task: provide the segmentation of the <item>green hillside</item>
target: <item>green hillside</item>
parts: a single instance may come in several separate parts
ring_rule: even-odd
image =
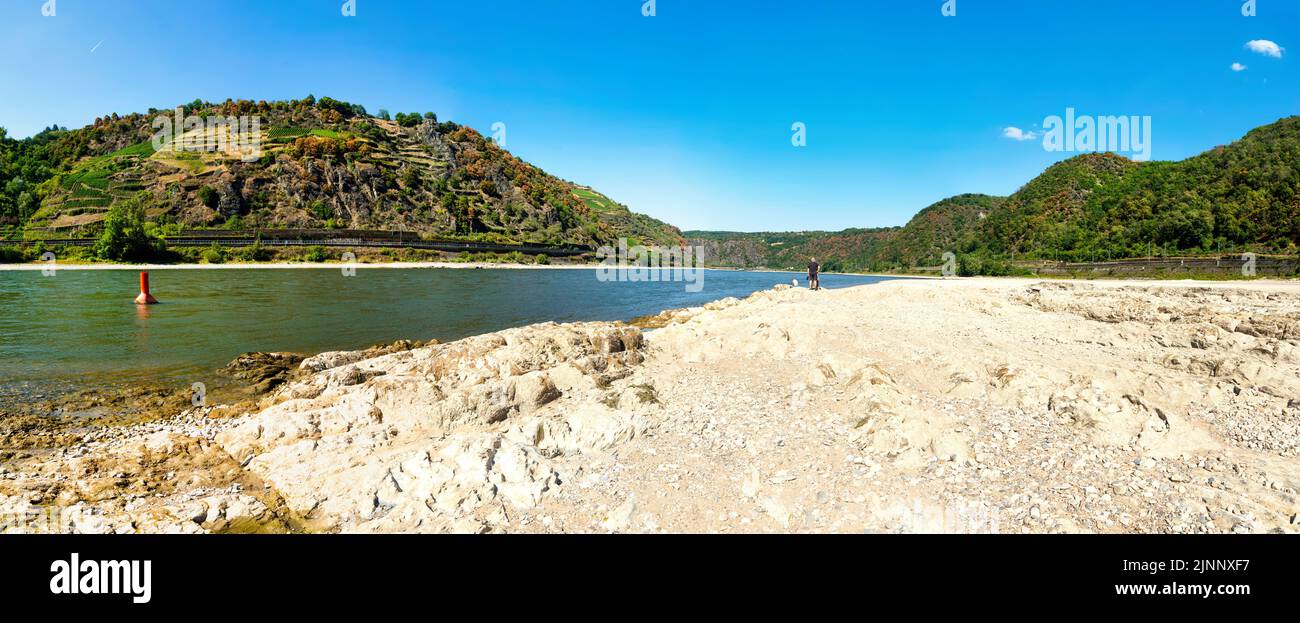
[[[198,101],[184,106],[183,114],[201,116],[256,116],[262,120],[255,136],[251,127],[236,132],[235,139],[260,142],[262,154],[249,163],[235,149],[198,151],[172,147],[154,151],[152,120],[171,111],[104,117],[77,131],[54,127],[21,142],[0,135],[0,232],[31,237],[92,236],[100,229],[111,205],[139,195],[152,222],[182,228],[277,229],[322,228],[402,230],[422,236],[522,243],[597,245],[626,237],[649,243],[677,244],[681,232],[659,221],[635,213],[591,189],[558,179],[514,156],[471,128],[439,121],[433,113],[370,116],[362,107],[335,100],[309,98],[285,102],[227,101],[219,105]],[[212,130],[190,129],[181,139],[210,138]]]
[[[965,243],[972,233],[985,219],[1001,210],[1005,202],[1005,198],[976,194],[968,194],[945,199],[924,209],[911,219],[907,225],[895,232],[870,259],[878,267],[897,267],[932,266],[941,264],[943,254],[954,250]]]
[[[1005,268],[1009,259],[1082,261],[1144,257],[1150,255],[1194,255],[1220,252],[1297,253],[1300,242],[1300,117],[1291,117],[1254,130],[1238,141],[1179,162],[1136,162],[1114,154],[1084,154],[1057,163],[1007,198],[978,195],[959,195],[926,207],[902,228],[790,234],[715,232],[686,232],[688,239],[709,249],[717,265],[784,268],[801,265],[790,258],[817,255],[829,269],[856,271],[902,270],[942,264],[942,253],[952,251],[980,266]]]
[[[1137,163],[1109,154],[1080,156],[1058,164],[1010,197],[1004,210],[993,213],[975,233],[969,247],[1001,254],[1016,253],[1031,257],[1057,257],[1068,260],[1084,260],[1094,256],[1133,257],[1147,255],[1152,249],[1166,254],[1211,252],[1223,249],[1295,254],[1300,239],[1300,117],[1293,117],[1253,130],[1241,140],[1182,161]]]
[[[633,212],[625,205],[619,204],[606,196],[586,187],[575,187],[572,191],[600,221],[627,239],[629,244],[664,245],[668,246],[681,244],[683,239],[682,233],[676,228],[663,222],[648,216]]]

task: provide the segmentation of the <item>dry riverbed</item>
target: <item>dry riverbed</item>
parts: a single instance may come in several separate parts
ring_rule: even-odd
[[[13,531],[138,532],[304,531],[389,532],[1300,532],[1300,285],[1292,283],[1090,283],[1017,280],[917,280],[818,292],[783,288],[663,314],[646,322],[654,331],[614,323],[543,324],[417,348],[310,356],[259,401],[233,409],[198,408],[143,423],[87,425],[21,449],[32,433],[13,429],[0,440],[0,524]]]

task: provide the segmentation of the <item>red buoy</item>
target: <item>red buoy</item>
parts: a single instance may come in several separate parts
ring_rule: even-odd
[[[159,302],[150,294],[149,277],[149,273],[143,270],[140,274],[140,294],[135,300],[136,305],[149,305],[156,304]]]

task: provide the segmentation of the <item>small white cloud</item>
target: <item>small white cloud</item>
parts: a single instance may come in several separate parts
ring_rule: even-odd
[[[1248,68],[1247,66],[1238,62],[1234,62],[1231,66],[1231,70],[1235,72],[1241,72],[1247,70]]]
[[[1267,56],[1275,58],[1282,58],[1285,50],[1275,42],[1268,40],[1252,40],[1247,43],[1245,47],[1251,51]]]
[[[1016,127],[1005,127],[1002,132],[1002,136],[1005,138],[1018,141],[1027,141],[1036,139],[1040,136],[1038,133],[1031,131],[1025,131]]]

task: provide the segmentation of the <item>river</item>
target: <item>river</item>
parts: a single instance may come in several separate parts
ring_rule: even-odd
[[[216,371],[242,352],[279,351],[309,354],[330,350],[357,349],[402,339],[449,341],[471,335],[546,321],[628,320],[668,309],[694,306],[730,296],[741,297],[797,277],[793,273],[705,271],[700,292],[690,292],[683,282],[611,282],[598,280],[593,269],[512,269],[358,268],[352,277],[336,267],[303,269],[156,270],[151,273],[153,293],[162,304],[146,307],[136,306],[138,270],[60,270],[48,277],[39,271],[0,271],[0,405],[69,391],[126,383],[152,382],[186,387],[195,382],[213,382]],[[823,287],[837,288],[879,282],[879,277],[824,275]]]

